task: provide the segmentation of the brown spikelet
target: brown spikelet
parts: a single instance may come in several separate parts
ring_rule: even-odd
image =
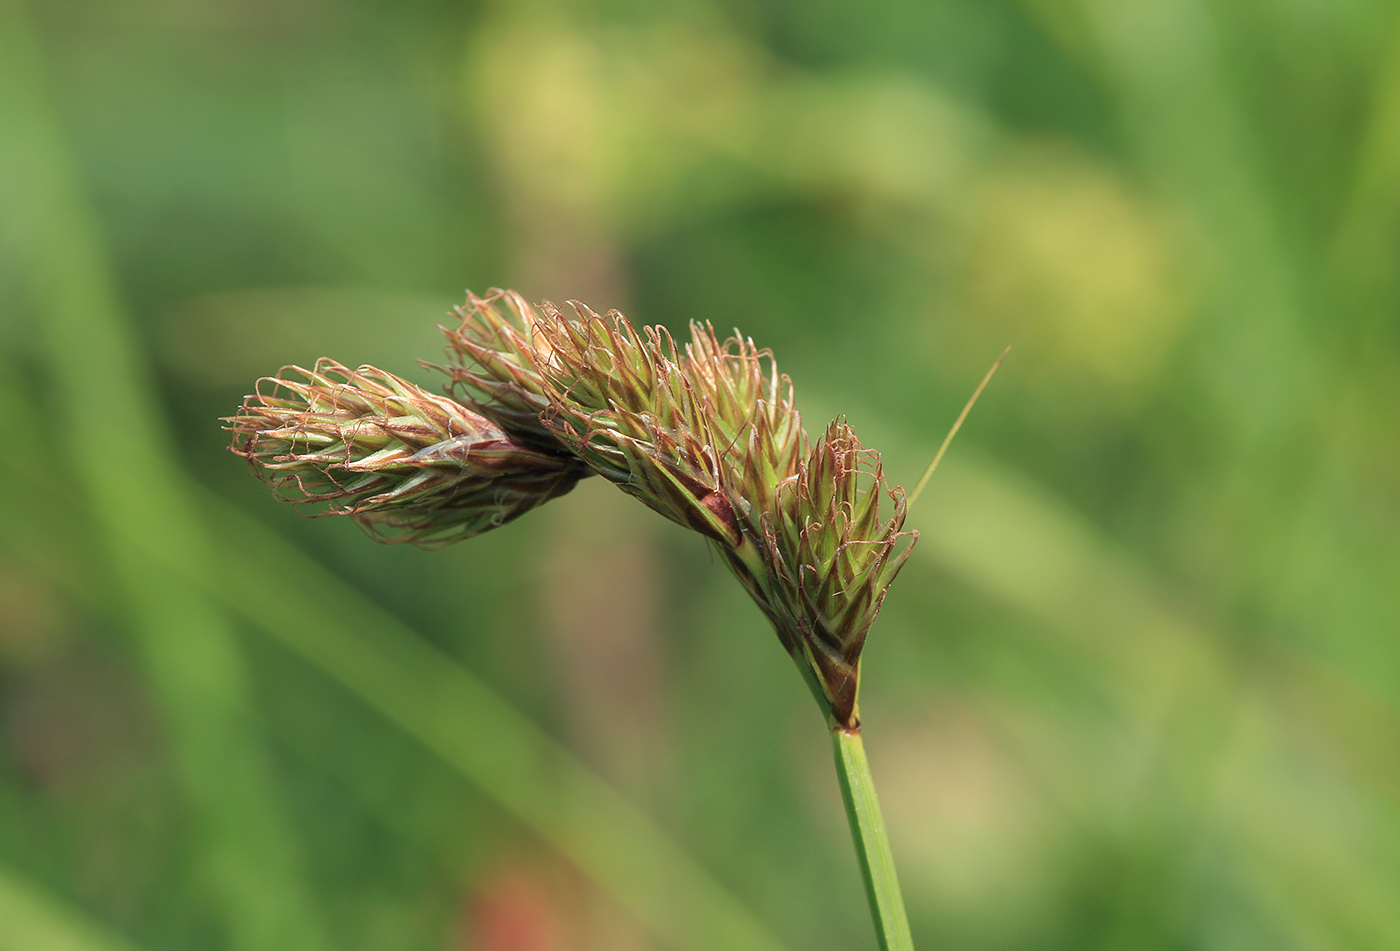
[[[575,459],[518,442],[491,421],[447,397],[428,392],[388,372],[367,366],[352,370],[332,360],[320,360],[312,370],[288,366],[276,377],[263,378],[236,415],[224,419],[233,435],[230,450],[248,459],[257,474],[283,498],[301,504],[324,505],[316,514],[349,514],[377,539],[436,547],[492,529],[571,489],[587,470]]]

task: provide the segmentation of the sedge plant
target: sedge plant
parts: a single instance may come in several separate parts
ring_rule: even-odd
[[[434,547],[481,534],[567,492],[583,477],[598,475],[667,518],[703,535],[771,623],[821,709],[831,735],[838,777],[881,950],[912,949],[907,917],[862,740],[858,701],[861,653],[889,586],[909,557],[918,532],[903,529],[908,506],[903,489],[887,484],[878,452],[863,446],[845,419],[834,420],[814,442],[803,431],[790,378],[779,374],[771,354],[738,334],[721,341],[710,325],[691,322],[689,341],[679,345],[663,327],[635,328],[617,311],[601,316],[580,303],[532,305],[514,291],[497,290],[455,309],[458,326],[447,327],[449,395],[434,394],[373,366],[353,370],[328,360],[263,379],[228,423],[232,446],[280,496],[324,514],[348,514],[378,540]]]

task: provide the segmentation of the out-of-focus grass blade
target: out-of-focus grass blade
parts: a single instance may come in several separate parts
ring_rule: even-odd
[[[923,530],[915,558],[936,558],[942,566],[984,591],[1067,634],[1074,649],[1108,668],[1105,684],[1115,688],[1126,709],[1146,710],[1173,697],[1182,677],[1193,678],[1198,691],[1219,685],[1222,663],[1218,650],[1200,625],[1173,604],[1153,577],[1126,551],[1116,546],[1078,513],[1033,484],[981,457],[970,447],[962,447],[957,465],[940,472],[936,494],[954,504],[933,503],[919,515]]]
[[[1304,285],[1308,271],[1296,257],[1283,229],[1288,214],[1261,161],[1263,144],[1234,84],[1217,6],[1198,0],[1079,0],[1091,48],[1086,54],[1101,72],[1104,89],[1118,100],[1123,125],[1137,148],[1140,163],[1167,195],[1195,218],[1221,260],[1205,331],[1209,344],[1206,369],[1219,412],[1234,433],[1232,448],[1244,462],[1274,453],[1294,460],[1291,427],[1302,416],[1313,394],[1302,330]],[[1231,486],[1244,500],[1255,500],[1246,487]],[[1023,0],[1036,11],[1049,5]],[[1272,509],[1260,519],[1277,518]],[[1248,468],[1237,467],[1243,480]]]
[[[1282,666],[1242,671],[1224,647],[1231,641],[1178,604],[1158,578],[1083,517],[1045,491],[964,447],[956,465],[941,469],[936,494],[947,502],[921,510],[916,562],[929,561],[1065,635],[1063,647],[1113,701],[1123,727],[1137,736],[1142,754],[1163,760],[1161,773],[1144,769],[1141,788],[1078,786],[1067,791],[1071,807],[1107,813],[1123,808],[1123,793],[1141,797],[1143,815],[1155,815],[1153,776],[1170,775],[1183,785],[1172,794],[1203,823],[1220,830],[1242,857],[1250,886],[1274,901],[1287,894],[1291,913],[1332,931],[1336,920],[1363,922],[1365,933],[1392,943],[1400,939],[1400,915],[1393,899],[1398,883],[1390,864],[1380,862],[1358,813],[1383,814],[1390,791],[1329,785],[1331,762],[1295,761],[1291,735],[1296,718],[1321,721],[1323,710],[1289,709],[1301,700],[1318,705],[1337,690],[1303,667],[1291,672],[1306,688],[1267,687],[1270,677],[1283,679]],[[1367,736],[1394,736],[1400,729],[1393,705],[1359,704],[1343,725],[1334,726],[1337,754],[1354,759],[1346,768],[1356,770],[1375,745]],[[1040,762],[1047,772],[1061,773],[1087,764]],[[1338,703],[1327,713],[1344,716]]]
[[[492,689],[346,583],[266,529],[212,496],[206,503],[223,542],[220,592],[235,610],[336,679],[422,743],[573,862],[670,947],[776,951],[784,946],[749,910],[646,817]]]
[[[0,863],[0,951],[137,951],[137,946],[106,929],[60,899],[47,893],[4,865]]]
[[[1356,317],[1372,314],[1383,321],[1385,310],[1369,298],[1393,271],[1392,244],[1387,238],[1400,211],[1400,22],[1392,15],[1393,32],[1380,68],[1376,71],[1354,172],[1331,248],[1330,270],[1348,286],[1343,289],[1362,296]]]
[[[784,946],[726,890],[645,817],[491,689],[344,582],[276,536],[218,500],[208,500],[222,541],[223,580],[217,592],[230,606],[335,679],[418,740],[575,863],[667,943],[678,948],[725,948],[782,951]],[[11,509],[1,524],[15,548],[59,581],[75,587],[78,581],[64,570],[72,559],[40,543],[37,520]],[[32,470],[7,457],[0,458],[0,487],[15,495],[41,496],[44,488]],[[22,395],[0,385],[0,393],[13,407],[25,404]]]
[[[290,827],[277,810],[263,749],[250,725],[253,718],[241,656],[225,618],[199,589],[207,568],[205,540],[189,501],[168,433],[125,318],[93,215],[82,194],[45,88],[42,50],[20,0],[0,0],[0,113],[10,145],[7,191],[21,198],[28,232],[24,265],[57,399],[52,444],[63,447],[98,522],[113,572],[120,585],[151,684],[162,705],[177,767],[203,839],[199,855],[221,904],[224,927],[238,951],[313,950],[324,946],[321,927],[302,883]]]

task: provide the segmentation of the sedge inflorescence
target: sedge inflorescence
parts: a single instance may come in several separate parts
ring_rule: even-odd
[[[470,295],[456,327],[447,329],[451,397],[435,395],[372,366],[352,371],[330,361],[266,378],[229,423],[233,451],[249,459],[261,476],[293,501],[327,503],[326,513],[347,513],[383,540],[440,544],[480,534],[570,490],[584,475],[597,474],[664,516],[705,536],[765,614],[835,726],[857,728],[860,654],[889,585],[909,555],[918,533],[903,531],[906,506],[903,490],[886,484],[878,453],[861,445],[848,423],[838,418],[813,444],[802,427],[789,378],[779,374],[771,354],[737,334],[721,342],[709,324],[691,323],[689,341],[681,345],[662,327],[635,328],[616,310],[601,316],[580,303],[534,307],[513,291],[496,291],[484,298]]]

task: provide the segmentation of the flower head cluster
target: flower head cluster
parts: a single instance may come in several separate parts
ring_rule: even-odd
[[[547,303],[537,309],[512,291],[496,291],[457,310],[461,323],[446,332],[454,398],[434,396],[372,367],[354,371],[323,361],[314,371],[296,370],[305,380],[273,379],[271,393],[252,396],[231,422],[235,451],[253,461],[273,485],[303,500],[341,502],[330,511],[348,513],[378,533],[422,543],[455,540],[485,531],[567,491],[586,473],[595,472],[669,519],[705,535],[767,616],[834,724],[851,729],[859,724],[856,700],[861,652],[889,585],[907,558],[917,533],[902,531],[906,508],[902,490],[886,486],[877,452],[862,447],[849,425],[839,419],[811,446],[795,408],[791,381],[778,373],[771,354],[738,335],[721,342],[710,325],[691,323],[689,341],[680,347],[663,327],[635,328],[616,310],[602,316],[574,301],[567,312]],[[890,503],[889,515],[881,517],[882,497]]]

